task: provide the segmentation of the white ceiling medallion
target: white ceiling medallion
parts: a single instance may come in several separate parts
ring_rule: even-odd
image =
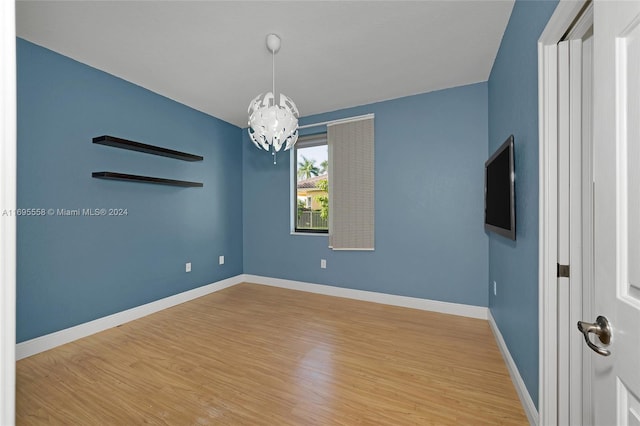
[[[248,109],[249,119],[249,126],[248,133],[253,143],[258,147],[267,151],[272,150],[274,155],[284,146],[285,151],[289,149],[296,143],[298,137],[298,120],[299,112],[294,102],[284,94],[280,94],[278,103],[276,102],[275,81],[275,55],[281,47],[280,37],[275,34],[269,34],[266,39],[267,48],[272,54],[272,92],[261,94],[251,101]]]

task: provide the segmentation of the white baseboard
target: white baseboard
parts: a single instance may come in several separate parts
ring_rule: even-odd
[[[245,282],[253,283],[284,288],[326,295],[372,302],[442,313],[487,320],[488,308],[484,307],[446,302],[403,296],[360,290],[282,279],[245,274],[242,275]]]
[[[494,318],[491,314],[490,310],[488,310],[488,321],[493,332],[510,374],[512,380],[529,421],[530,425],[537,426],[539,423],[539,417],[538,412],[515,363],[499,330]]]
[[[326,295],[410,308],[475,318],[487,320],[488,309],[483,307],[445,302],[345,288],[245,274],[241,274],[236,276],[152,302],[72,327],[16,344],[16,361],[53,348],[148,315],[185,302],[244,282],[260,284]]]
[[[72,327],[16,344],[16,361],[70,342],[125,323],[188,301],[235,285],[243,281],[242,275],[238,275],[223,280],[187,291],[136,307]]]

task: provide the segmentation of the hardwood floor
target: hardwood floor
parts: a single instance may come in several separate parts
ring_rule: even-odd
[[[17,424],[121,425],[154,424],[189,425],[214,424],[247,425],[466,424],[470,425],[527,424],[527,420],[487,321],[370,303],[251,284],[241,284],[19,361],[17,365]]]

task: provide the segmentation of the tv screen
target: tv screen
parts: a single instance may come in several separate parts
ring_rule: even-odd
[[[516,240],[515,219],[515,185],[514,162],[514,138],[512,134],[507,139],[485,163],[485,229],[499,234],[513,240]]]

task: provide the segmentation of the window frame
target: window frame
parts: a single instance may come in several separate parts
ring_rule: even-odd
[[[324,230],[297,228],[297,165],[298,149],[326,145],[328,150],[327,130],[303,136],[300,136],[298,140],[291,150],[290,157],[291,192],[290,197],[291,209],[290,207],[291,218],[290,222],[292,235],[327,236],[330,230]]]

